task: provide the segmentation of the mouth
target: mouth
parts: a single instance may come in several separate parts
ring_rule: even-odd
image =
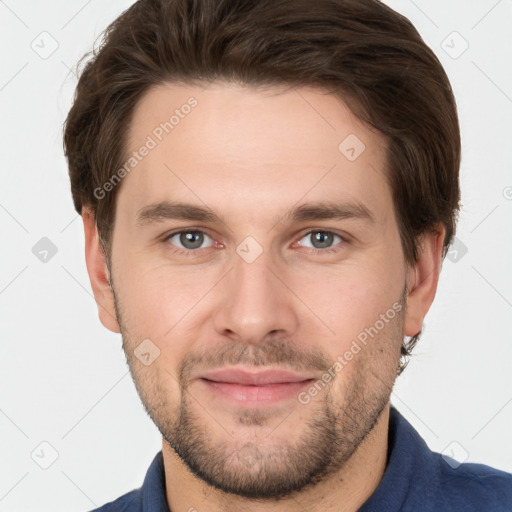
[[[217,397],[235,404],[240,407],[265,407],[287,399],[296,398],[299,392],[316,380],[311,374],[303,374],[287,370],[275,369],[253,370],[238,368],[226,368],[208,372],[199,376],[198,380],[209,393]]]

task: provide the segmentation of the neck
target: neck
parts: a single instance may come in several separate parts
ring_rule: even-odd
[[[225,493],[209,486],[191,473],[167,442],[163,440],[162,450],[166,479],[166,498],[171,512],[182,511],[199,512],[203,510],[214,512],[281,512],[296,511],[299,505],[299,510],[330,512],[328,511],[356,512],[376,490],[386,470],[390,406],[388,402],[372,431],[362,442],[347,462],[339,469],[314,486],[280,500],[266,501],[252,500]]]

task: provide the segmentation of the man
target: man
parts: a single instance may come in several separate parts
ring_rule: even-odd
[[[480,464],[450,464],[431,450],[389,401],[392,388],[420,334],[424,318],[434,299],[442,260],[453,237],[459,202],[460,137],[455,101],[444,69],[409,21],[376,0],[255,0],[140,0],[108,27],[104,44],[85,67],[64,130],[74,203],[84,222],[87,267],[102,323],[113,332],[120,332],[131,374],[146,410],[163,436],[162,452],[157,454],[141,487],[98,510],[111,511],[385,511],[512,511],[512,475]]]

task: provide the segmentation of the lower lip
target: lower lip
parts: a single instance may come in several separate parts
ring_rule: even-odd
[[[313,381],[312,379],[299,382],[280,383],[264,385],[244,385],[232,383],[220,382],[216,382],[204,379],[199,380],[214,394],[222,398],[235,402],[240,406],[265,406],[287,399],[295,397],[306,387],[310,385]]]

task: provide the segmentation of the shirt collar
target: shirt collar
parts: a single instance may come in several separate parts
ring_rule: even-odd
[[[166,495],[165,473],[164,468],[162,451],[160,451],[154,458],[147,472],[142,488],[142,512],[170,512],[167,504]]]

